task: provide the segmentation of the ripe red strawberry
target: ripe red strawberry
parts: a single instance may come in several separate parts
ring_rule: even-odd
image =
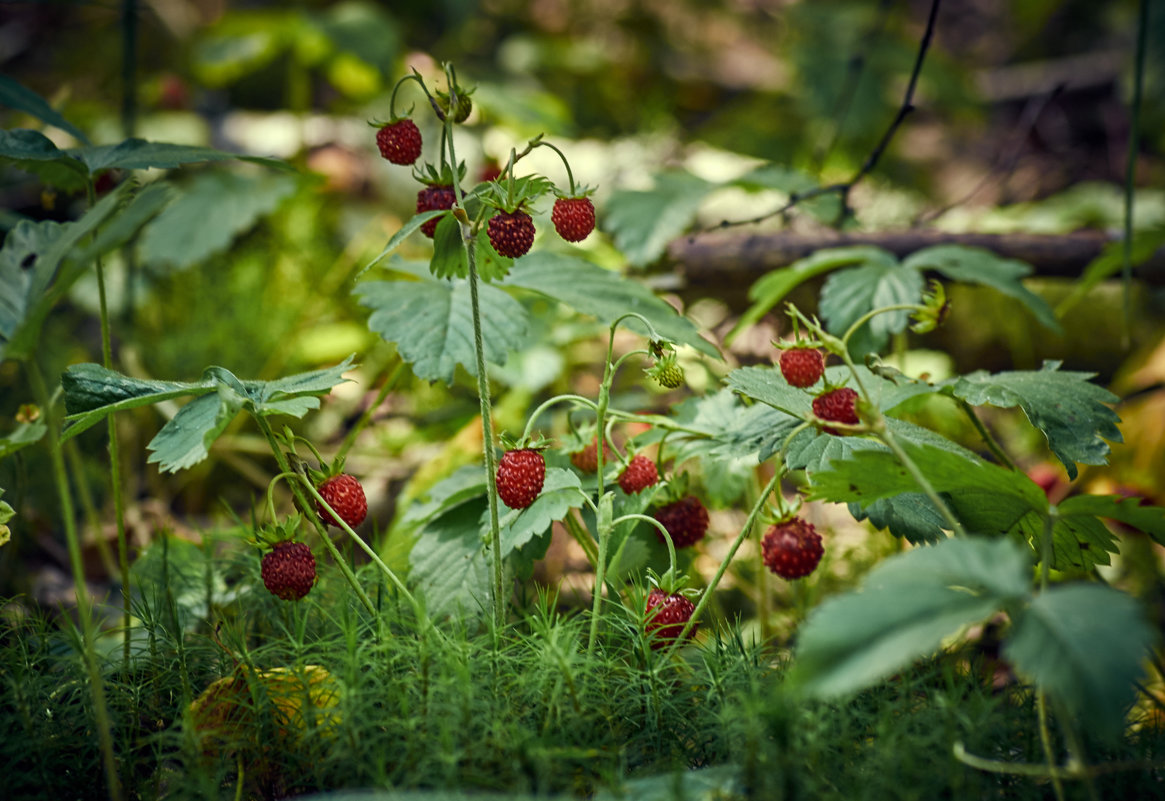
[[[341,473],[324,480],[317,489],[322,498],[335,510],[336,516],[330,515],[322,504],[317,503],[317,508],[321,521],[330,526],[340,527],[337,517],[350,527],[355,528],[365,519],[367,512],[366,496],[359,480],[352,475]]]
[[[556,231],[565,241],[578,242],[586,238],[595,229],[595,212],[593,204],[588,197],[575,197],[571,198],[559,198],[555,201],[552,211],[551,219]]]
[[[821,352],[814,348],[798,348],[782,350],[779,360],[779,367],[783,376],[790,386],[801,388],[810,387],[820,380],[824,372],[824,358]]]
[[[261,561],[261,574],[264,585],[271,593],[284,600],[300,600],[310,591],[316,580],[316,563],[309,547],[301,542],[284,541],[275,545],[273,550],[264,555]]]
[[[535,229],[532,219],[527,213],[519,209],[511,213],[500,211],[491,218],[488,224],[488,236],[493,247],[498,254],[505,257],[517,258],[527,253],[533,244]]]
[[[842,387],[829,390],[815,397],[812,403],[813,412],[820,420],[849,424],[856,424],[860,422],[856,409],[858,394],[855,390],[849,387]],[[823,431],[830,434],[840,434],[837,430],[824,426]]]
[[[541,492],[545,476],[545,461],[541,451],[533,449],[520,449],[506,452],[500,461],[496,474],[496,482],[498,495],[505,504],[512,509],[525,509],[533,503]]]
[[[675,547],[680,548],[690,546],[705,536],[709,522],[709,515],[703,504],[697,497],[690,495],[660,508],[655,512],[654,516],[668,532]],[[663,541],[663,534],[656,529],[657,536]]]
[[[654,461],[641,454],[633,457],[617,479],[618,484],[626,494],[635,494],[657,483],[658,479],[658,473]]]
[[[376,137],[378,148],[383,158],[394,164],[401,165],[411,165],[420,157],[422,146],[422,139],[419,129],[411,119],[403,118],[384,125],[378,129]]]
[[[694,603],[680,593],[667,594],[659,588],[653,588],[647,596],[645,631],[651,639],[651,647],[656,650],[667,646],[679,636],[684,626],[690,619],[695,609]],[[694,634],[697,627],[693,626],[689,633],[689,638]]]
[[[452,185],[428,185],[419,191],[417,196],[416,213],[438,210],[447,210],[452,208],[456,201],[456,195]],[[438,217],[424,223],[421,227],[421,231],[429,238],[433,238],[436,228],[442,217]]]
[[[762,542],[762,550],[765,565],[777,575],[789,580],[799,579],[813,572],[821,560],[824,550],[821,537],[816,531],[814,526],[798,516],[784,523],[772,526],[764,536]]]
[[[570,454],[570,459],[572,463],[576,468],[585,473],[596,473],[598,468],[598,448],[597,439],[591,441],[591,443],[580,450]],[[603,448],[604,458],[604,462],[608,461],[609,450],[604,442]]]

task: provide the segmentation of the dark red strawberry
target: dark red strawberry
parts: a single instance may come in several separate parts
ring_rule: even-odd
[[[411,165],[420,157],[422,148],[422,139],[419,129],[411,119],[403,118],[383,125],[378,129],[376,139],[379,150],[383,158],[394,164],[401,165]]]
[[[511,258],[517,258],[527,253],[533,244],[535,229],[532,219],[527,213],[519,209],[511,213],[499,210],[488,222],[488,236],[493,247],[499,255]]]
[[[545,461],[541,451],[533,449],[519,449],[506,452],[501,459],[496,472],[496,483],[498,495],[505,504],[512,509],[525,509],[533,503],[541,492],[545,477]]]
[[[591,441],[591,443],[580,450],[570,454],[570,459],[572,463],[576,468],[585,473],[596,473],[598,468],[598,448],[597,439]],[[603,448],[604,462],[608,462],[609,450],[604,442]]]
[[[697,497],[690,495],[660,508],[654,514],[655,519],[659,521],[669,533],[675,547],[680,548],[690,546],[704,537],[709,524],[709,515],[703,504]],[[657,536],[663,541],[663,534],[656,529]]]
[[[439,210],[447,210],[452,208],[456,201],[456,195],[452,185],[428,185],[419,191],[417,196],[416,213]],[[437,217],[424,223],[421,227],[421,231],[429,238],[433,238],[437,225],[444,217]]]
[[[261,561],[261,574],[264,585],[271,593],[284,600],[300,600],[310,591],[316,580],[316,563],[309,547],[305,543],[285,541],[275,545],[273,550],[264,555]]]
[[[777,575],[788,580],[798,579],[813,573],[820,561],[824,552],[821,536],[816,531],[814,526],[799,517],[795,517],[788,521],[772,526],[763,537],[762,544],[763,559],[766,566]]]
[[[801,388],[810,387],[820,380],[824,372],[824,358],[821,352],[814,348],[798,348],[782,350],[779,360],[779,367],[783,376],[790,386]]]
[[[648,595],[646,601],[646,613],[645,632],[649,635],[652,649],[663,648],[678,638],[685,625],[690,619],[696,607],[687,597],[679,593],[668,594],[659,588],[653,588]],[[697,627],[693,625],[688,635],[689,639],[694,633]]]
[[[354,528],[364,521],[367,513],[366,497],[360,481],[352,475],[341,473],[327,479],[318,486],[318,492],[336,513],[339,519],[344,521],[349,527]],[[322,504],[317,503],[317,508],[321,521],[330,526],[340,527],[337,518],[328,513]]]
[[[623,471],[618,477],[617,482],[626,494],[635,494],[657,483],[658,479],[658,472],[654,462],[646,456],[641,454],[633,457]]]
[[[820,420],[847,424],[856,424],[860,422],[856,409],[856,402],[858,398],[858,393],[850,387],[842,387],[829,390],[815,397],[812,403],[813,412]],[[823,431],[830,434],[840,434],[837,430],[824,426]]]
[[[595,211],[592,201],[587,197],[574,197],[572,198],[558,198],[553,205],[551,219],[556,231],[565,241],[578,242],[586,238],[595,228]]]

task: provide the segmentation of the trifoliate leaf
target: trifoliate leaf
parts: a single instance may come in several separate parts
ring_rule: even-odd
[[[411,364],[414,374],[427,381],[440,380],[451,385],[456,365],[461,365],[472,375],[477,374],[469,284],[466,280],[440,281],[430,279],[418,281],[385,281],[363,282],[355,288],[361,304],[373,310],[368,322],[369,328],[389,342],[395,343],[402,358]],[[504,364],[509,354],[523,345],[529,316],[521,305],[506,293],[490,284],[479,284],[479,298],[484,356],[487,363]]]
[[[653,263],[663,254],[668,244],[694,221],[697,212],[705,197],[716,186],[686,172],[672,172],[656,176],[654,188],[646,191],[620,190],[613,193],[606,206],[603,229],[612,236],[617,247],[632,265],[643,266]]]
[[[961,245],[938,245],[914,252],[903,261],[903,266],[918,270],[934,270],[951,279],[962,283],[983,285],[994,289],[1021,302],[1041,324],[1054,333],[1061,334],[1062,329],[1051,308],[1043,299],[1026,288],[1021,280],[1035,271],[1029,264],[1015,260],[1002,258],[989,250]]]
[[[1151,536],[1157,543],[1165,545],[1165,509],[1157,506],[1145,505],[1143,499],[1135,497],[1088,495],[1078,495],[1066,499],[1056,506],[1059,519],[1068,519],[1077,515],[1084,515],[1115,520],[1137,529]]]
[[[868,260],[860,266],[838,271],[827,277],[820,294],[819,311],[829,333],[841,336],[862,317],[874,309],[902,304],[917,304],[921,302],[924,286],[923,278],[919,272],[901,264],[890,253],[878,251],[881,255],[876,259]],[[879,314],[863,325],[850,339],[850,352],[856,357],[883,350],[888,342],[890,335],[904,331],[910,322],[910,311],[903,310]]]
[[[1054,587],[1040,594],[1014,618],[1013,627],[1004,645],[1003,655],[1019,673],[1065,706],[1076,719],[1080,730],[1094,732],[1107,739],[1116,739],[1124,729],[1127,712],[1136,695],[1135,681],[1144,674],[1142,667],[1147,651],[1158,638],[1135,599],[1110,587],[1093,584],[1075,584]]]
[[[1093,373],[1059,371],[1059,362],[1046,362],[1040,371],[1015,371],[992,374],[980,371],[943,382],[940,390],[973,405],[991,405],[1004,408],[1018,406],[1023,409],[1030,422],[1045,434],[1051,450],[1065,466],[1071,480],[1077,477],[1076,463],[1095,465],[1105,464],[1111,448],[1106,441],[1122,442],[1122,435],[1116,425],[1120,418],[1108,405],[1120,400],[1105,389],[1089,381]]]
[[[887,677],[940,648],[944,640],[1030,593],[1030,562],[1018,546],[1005,539],[950,539],[934,545],[918,548],[882,561],[864,580],[861,590],[827,600],[813,611],[798,632],[798,643],[789,682],[814,696],[829,697],[854,692]]]
[[[191,467],[207,457],[210,445],[231,421],[242,405],[237,396],[228,391],[204,395],[185,405],[158,433],[146,447],[151,453],[147,461],[159,464],[162,470],[172,472]]]
[[[575,256],[540,251],[528,254],[515,262],[512,271],[500,285],[530,290],[570,306],[579,313],[591,315],[607,325],[628,312],[636,312],[648,320],[658,335],[675,342],[691,345],[707,355],[719,358],[718,349],[700,335],[695,325],[642,284]],[[620,323],[629,329],[646,336],[650,334],[638,320],[630,318]]]

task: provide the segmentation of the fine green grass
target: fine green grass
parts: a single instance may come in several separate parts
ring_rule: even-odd
[[[1048,783],[972,769],[952,756],[955,741],[982,758],[1041,762],[1041,750],[1032,698],[1016,681],[994,690],[971,652],[941,655],[855,697],[828,703],[798,698],[782,683],[788,652],[747,642],[736,630],[722,629],[668,661],[648,648],[630,615],[612,609],[595,653],[586,654],[587,616],[556,611],[553,597],[539,596],[502,632],[470,620],[422,627],[386,588],[368,585],[381,613],[372,619],[329,569],[307,599],[297,604],[279,601],[263,591],[251,553],[222,556],[227,582],[209,595],[181,591],[180,571],[163,571],[172,582],[144,583],[128,669],[112,636],[105,644],[103,664],[123,785],[128,798],[274,798],[341,789],[380,790],[385,798],[527,797],[833,799],[1039,799],[1055,797]],[[79,643],[74,627],[9,600],[0,627],[0,750],[8,799],[107,797]],[[261,680],[279,668],[302,676],[310,665],[328,670],[335,708],[287,718],[286,703],[304,709],[308,696],[303,682],[280,685]],[[1142,769],[1106,773],[1093,781],[1098,797],[1153,797],[1162,772]],[[1129,761],[1161,761],[1165,740],[1159,729],[1143,728],[1094,758]],[[201,725],[190,704],[224,676],[226,687],[218,728]],[[1090,798],[1086,783],[1068,782],[1068,798]]]

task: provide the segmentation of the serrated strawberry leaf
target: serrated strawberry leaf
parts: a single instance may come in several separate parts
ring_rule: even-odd
[[[921,300],[924,287],[923,277],[919,272],[903,265],[888,252],[878,251],[882,255],[859,266],[837,271],[827,278],[820,293],[819,310],[827,330],[840,337],[862,317],[874,309],[901,304],[918,304]],[[850,353],[857,357],[884,349],[891,335],[905,331],[910,319],[910,311],[902,310],[879,314],[864,324],[854,333],[849,342]]]
[[[849,246],[845,247],[821,249],[785,267],[771,271],[756,281],[749,290],[748,297],[754,303],[745,312],[729,336],[729,342],[738,333],[756,324],[766,313],[780,302],[795,288],[806,280],[841,267],[871,263],[883,263],[894,258],[890,253],[874,246]]]
[[[217,170],[196,175],[176,198],[144,228],[140,243],[140,256],[144,262],[154,265],[167,265],[177,269],[184,269],[225,250],[238,235],[250,229],[259,218],[270,214],[297,189],[298,181],[296,176],[278,173],[239,174]]]
[[[876,683],[940,648],[943,641],[969,625],[982,620],[1031,593],[1030,561],[1017,545],[1004,539],[967,538],[946,540],[935,545],[915,549],[882,561],[863,581],[861,590],[829,599],[813,610],[799,630],[793,667],[788,679],[792,685],[816,697],[831,697],[851,693]]]
[[[510,274],[498,285],[529,290],[565,304],[581,314],[591,315],[606,325],[628,312],[636,312],[648,320],[659,335],[679,343],[688,344],[707,355],[720,358],[717,348],[700,335],[695,325],[641,283],[571,255],[551,253],[540,250],[526,255],[515,262]],[[621,324],[638,333],[648,335],[639,320],[626,319]]]
[[[219,392],[203,395],[186,404],[155,436],[147,445],[149,452],[148,463],[158,463],[163,471],[173,472],[193,466],[208,456],[210,446],[228,425],[242,407],[244,399],[228,388],[219,386]]]
[[[1016,371],[991,374],[981,371],[949,380],[940,385],[940,390],[975,406],[990,405],[1005,408],[1020,406],[1032,424],[1043,432],[1053,453],[1064,465],[1071,480],[1077,477],[1077,463],[1096,465],[1105,464],[1110,450],[1107,440],[1120,443],[1119,416],[1106,405],[1120,400],[1105,389],[1088,381],[1094,374],[1059,370],[1060,362],[1046,362],[1040,371]]]
[[[580,507],[584,502],[579,479],[573,471],[552,467],[547,467],[542,491],[530,506],[522,510],[508,510],[502,507],[504,513],[499,521],[501,541],[501,555],[505,558],[548,530],[553,522],[562,520],[571,509]],[[479,522],[481,537],[486,538],[489,533],[489,518],[486,512]]]
[[[66,420],[67,426],[61,436],[62,441],[72,438],[104,419],[107,415],[116,411],[150,405],[166,400],[193,395],[204,395],[214,391],[213,381],[190,383],[135,379],[92,363],[68,366],[61,379],[67,415]]]
[[[459,222],[448,212],[445,217],[438,223],[434,231],[433,244],[433,253],[430,263],[430,273],[437,278],[468,278],[468,263]]]
[[[136,138],[131,138],[112,145],[89,146],[68,149],[67,154],[86,165],[91,174],[106,169],[170,169],[188,164],[239,160],[287,171],[295,171],[294,167],[284,161],[272,158],[251,156],[221,151],[208,147],[152,142]]]
[[[410,218],[388,241],[380,254],[370,261],[361,271],[357,277],[373,267],[388,256],[414,232],[420,229],[428,221],[449,213],[443,210],[435,210],[417,214]]]
[[[399,526],[404,529],[423,524],[453,508],[476,498],[484,498],[487,491],[486,476],[480,466],[473,465],[462,467],[430,488],[420,499],[409,506],[400,519]]]
[[[0,250],[0,361],[10,358],[23,359],[31,355],[39,344],[41,327],[53,305],[81,275],[89,264],[70,258],[83,239],[99,228],[117,209],[124,196],[125,187],[117,187],[77,221],[64,223],[21,221],[8,233]]]
[[[987,286],[1022,303],[1040,323],[1054,333],[1062,335],[1062,328],[1048,303],[1023,285],[1022,279],[1032,274],[1033,268],[1024,262],[1002,258],[989,250],[961,245],[936,245],[915,252],[903,261],[903,266],[920,271],[931,269],[953,280],[969,284]]]
[[[619,190],[613,193],[606,205],[603,229],[612,236],[616,246],[633,266],[644,266],[655,262],[664,252],[669,242],[684,231],[695,220],[696,214],[706,195],[714,189],[715,185],[686,172],[673,172],[656,175],[654,188],[650,190]]]
[[[85,188],[88,177],[88,171],[85,165],[57,147],[50,139],[39,132],[25,129],[0,130],[0,163],[7,163],[35,175],[48,185],[66,191],[77,191]]]
[[[78,128],[71,123],[59,112],[54,109],[43,97],[7,76],[0,75],[0,105],[29,114],[54,127],[61,129],[85,144],[89,143],[88,137]]]
[[[489,605],[490,581],[489,561],[483,547],[478,524],[486,500],[482,498],[461,504],[427,522],[420,530],[409,556],[409,580],[423,600],[429,614],[435,617],[462,614],[474,616],[485,612]]]
[[[416,281],[374,281],[360,283],[356,289],[361,304],[372,309],[368,324],[369,328],[397,347],[402,358],[411,364],[415,376],[429,381],[439,380],[451,385],[456,365],[462,365],[472,376],[477,373],[469,285],[465,280],[441,281],[429,278]],[[504,364],[510,352],[521,347],[525,340],[529,317],[521,304],[493,285],[482,284],[478,287],[485,361],[494,364]]]
[[[1066,499],[1057,505],[1057,514],[1060,519],[1069,519],[1078,515],[1115,520],[1148,534],[1159,544],[1165,545],[1165,509],[1157,506],[1143,505],[1143,499],[1135,497],[1088,495],[1077,495]]]
[[[970,532],[997,535],[1012,531],[1029,513],[1046,518],[1050,507],[1042,489],[1025,475],[984,461],[968,452],[957,452],[931,443],[901,442],[903,449],[937,493],[946,493],[955,514]],[[824,469],[811,474],[810,498],[835,502],[857,503],[865,507],[879,499],[922,490],[908,469],[890,451],[873,449],[854,452],[844,459],[831,461]]]
[[[1109,587],[1090,583],[1054,587],[1036,596],[1027,607],[1014,616],[1013,626],[1003,646],[1003,655],[1018,673],[1064,705],[1079,722],[1080,730],[1095,732],[1105,739],[1116,739],[1125,728],[1127,713],[1136,696],[1135,682],[1142,676],[1145,653],[1160,637],[1146,621],[1139,603],[1130,596]]]
[[[855,503],[847,504],[851,514],[858,522],[867,519],[877,530],[885,529],[895,536],[902,537],[913,544],[934,543],[942,540],[945,536],[946,521],[938,510],[925,494],[920,492],[905,492],[889,498],[882,498],[863,508],[861,504]]]
[[[77,261],[85,264],[98,256],[109,252],[126,244],[173,198],[175,190],[173,186],[164,180],[159,180],[134,193],[129,202],[113,216],[111,220],[99,229],[97,237],[81,249],[76,257]]]

